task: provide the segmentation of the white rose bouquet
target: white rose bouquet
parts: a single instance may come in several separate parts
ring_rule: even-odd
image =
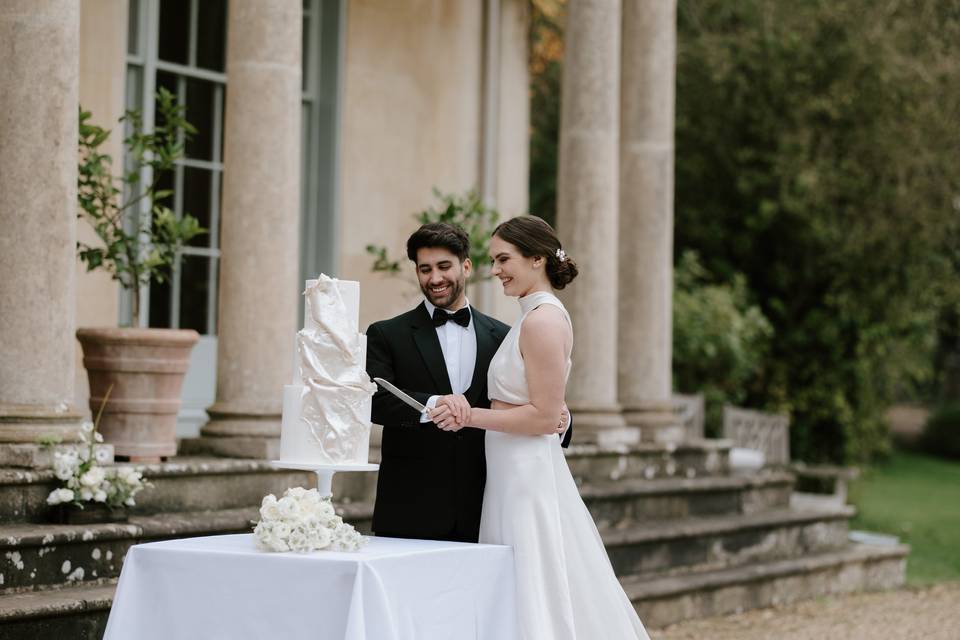
[[[367,542],[350,524],[345,523],[335,512],[329,497],[322,497],[316,489],[307,490],[301,487],[287,489],[279,501],[272,493],[263,498],[260,510],[261,519],[254,529],[255,540],[261,549],[282,552],[290,551],[303,552],[324,549],[356,551]]]
[[[47,498],[47,504],[54,505],[71,503],[82,509],[85,503],[102,503],[110,507],[135,506],[135,495],[151,484],[143,478],[141,471],[129,466],[111,467],[101,466],[110,462],[108,450],[95,447],[104,440],[92,422],[84,422],[79,432],[82,444],[79,448],[55,452],[53,465],[55,477],[65,485],[52,491]]]

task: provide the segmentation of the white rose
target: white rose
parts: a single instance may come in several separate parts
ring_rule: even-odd
[[[47,503],[52,505],[70,502],[74,500],[74,493],[71,489],[60,488],[51,492],[47,499]]]
[[[79,451],[79,457],[81,461],[86,462],[90,459],[90,452],[88,448],[85,447]]]
[[[104,468],[99,466],[92,466],[80,479],[81,484],[87,487],[95,487],[100,485],[103,481],[106,474]]]
[[[54,462],[54,473],[57,478],[62,481],[68,481],[74,474],[75,469],[69,462],[61,459]]]
[[[109,450],[105,448],[101,447],[96,449],[95,454],[95,459],[97,463],[102,464],[106,464],[111,462],[111,456]]]
[[[92,490],[83,487],[80,491],[80,499],[83,501],[88,501],[92,500],[93,496]]]
[[[94,422],[86,421],[81,424],[81,428],[82,432],[87,433],[92,433],[94,429]]]
[[[265,520],[276,520],[280,518],[280,511],[278,506],[278,502],[272,493],[264,498],[261,504],[260,511],[259,510],[261,517]]]
[[[311,550],[311,545],[312,541],[301,531],[295,531],[290,534],[286,540],[291,550],[297,552],[305,552]]]
[[[97,502],[105,502],[107,498],[107,494],[104,490],[100,489],[94,493],[93,500]]]
[[[124,501],[124,505],[131,507],[135,506],[135,501],[133,497],[132,496],[128,498]]]
[[[142,474],[138,471],[131,467],[122,467],[118,469],[117,476],[120,481],[129,486],[138,486],[142,478]]]
[[[314,549],[322,549],[328,547],[332,540],[332,535],[330,529],[322,528],[317,531]]]
[[[309,492],[302,487],[291,487],[293,488],[288,488],[284,494],[284,498],[288,496],[299,499]]]
[[[73,467],[79,466],[79,457],[77,451],[72,449],[56,454],[55,456],[60,462],[66,466]]]
[[[274,536],[281,539],[285,539],[289,536],[291,532],[291,528],[286,522],[282,521],[277,521],[272,524],[272,532]]]
[[[318,517],[323,521],[329,521],[336,516],[335,509],[329,501],[322,501],[318,504],[316,512]]]
[[[301,510],[299,504],[293,497],[285,496],[278,501],[277,506],[281,517],[290,520],[295,520],[301,516]]]

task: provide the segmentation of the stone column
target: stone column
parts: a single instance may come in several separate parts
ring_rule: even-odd
[[[624,0],[621,81],[620,199],[619,272],[621,277],[619,304],[619,396],[627,423],[640,427],[643,440],[674,441],[683,440],[683,431],[671,408],[673,203],[674,191],[674,125],[676,34],[676,0]]]
[[[574,325],[574,363],[567,389],[567,402],[575,415],[577,440],[611,444],[636,440],[636,433],[626,429],[617,398],[617,317],[618,267],[617,260],[620,19],[620,0],[570,0],[567,6],[560,134],[558,185],[558,231],[567,253],[579,264],[580,276],[561,294],[571,314]]]
[[[219,307],[217,400],[208,410],[211,420],[202,430],[202,449],[224,455],[264,458],[278,458],[283,385],[292,381],[294,336],[297,330],[298,293],[302,290],[299,274],[301,59],[302,0],[231,0],[228,25],[227,60],[228,87],[226,104]],[[187,448],[196,450],[196,441]]]
[[[66,440],[74,439],[81,415],[74,409],[75,271],[78,105],[79,3],[47,0],[10,0],[0,4],[0,438],[0,465],[35,466],[43,457],[36,442],[43,436],[58,436]]]

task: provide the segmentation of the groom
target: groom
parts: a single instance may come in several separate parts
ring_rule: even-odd
[[[434,420],[454,412],[466,402],[473,407],[488,408],[487,371],[491,359],[509,330],[509,326],[470,307],[465,297],[465,283],[472,270],[468,235],[458,226],[440,222],[422,225],[407,241],[407,255],[415,266],[424,301],[412,310],[390,319],[373,323],[367,330],[367,374],[390,381],[430,409]],[[383,426],[380,467],[372,528],[378,536],[477,542],[485,479],[484,430],[467,427],[455,432],[440,430],[427,415],[421,414],[381,388],[373,397],[372,421]],[[573,428],[567,428],[563,446],[567,446]]]

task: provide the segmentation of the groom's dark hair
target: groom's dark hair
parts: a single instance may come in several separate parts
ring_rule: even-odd
[[[460,262],[464,262],[469,255],[469,238],[466,232],[460,227],[453,224],[436,222],[424,224],[407,239],[407,257],[416,264],[418,250],[422,248],[443,248],[448,250],[459,258]]]

